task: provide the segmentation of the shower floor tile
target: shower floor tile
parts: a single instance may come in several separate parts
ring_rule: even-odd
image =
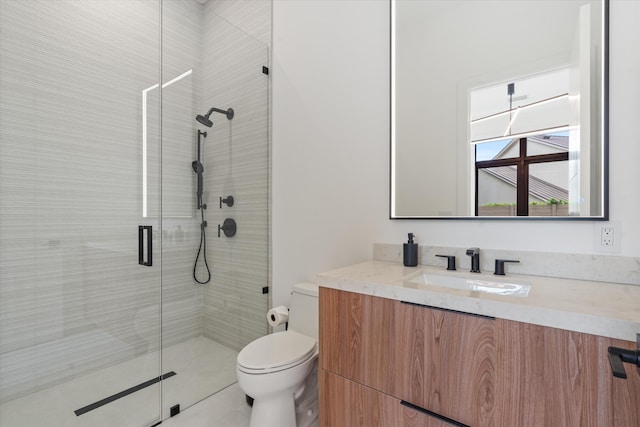
[[[139,427],[151,425],[159,412],[160,400],[160,384],[150,386],[79,416],[75,415],[74,411],[155,377],[159,375],[159,353],[154,352],[34,393],[0,405],[0,427],[34,427],[38,426],[73,427]],[[163,418],[168,418],[169,407],[179,403],[182,411],[205,397],[228,386],[236,381],[235,367],[237,352],[203,337],[197,337],[167,348],[162,355],[162,373],[175,371],[176,375],[165,380],[162,399],[165,403]]]

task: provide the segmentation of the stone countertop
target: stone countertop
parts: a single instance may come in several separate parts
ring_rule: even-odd
[[[319,286],[453,310],[505,319],[636,342],[636,334],[640,332],[640,286],[511,274],[504,276],[494,276],[491,271],[476,274],[460,271],[450,272],[445,269],[427,266],[405,267],[396,262],[370,261],[318,274],[315,281]],[[501,295],[471,290],[467,290],[410,282],[424,272],[437,275],[491,281],[502,281],[507,280],[530,283],[528,296]]]

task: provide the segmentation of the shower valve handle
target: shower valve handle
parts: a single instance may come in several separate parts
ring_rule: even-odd
[[[222,205],[223,203],[227,205],[228,207],[232,207],[234,204],[234,200],[233,196],[230,195],[223,199],[222,197],[219,198],[220,202],[220,206],[219,204],[220,209],[222,209]]]
[[[226,237],[232,237],[236,234],[237,228],[236,221],[231,218],[226,218],[223,223],[223,225],[218,224],[218,236],[219,238],[221,229],[224,233]]]

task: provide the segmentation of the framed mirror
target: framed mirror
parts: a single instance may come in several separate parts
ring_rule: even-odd
[[[391,0],[391,140],[390,215],[391,219],[524,219],[605,220],[608,215],[608,0],[427,0]]]

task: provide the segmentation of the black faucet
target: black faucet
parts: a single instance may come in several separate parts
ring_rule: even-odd
[[[471,257],[471,268],[470,272],[476,273],[480,273],[480,249],[476,247],[475,248],[471,248],[467,249],[466,254],[467,255]]]

